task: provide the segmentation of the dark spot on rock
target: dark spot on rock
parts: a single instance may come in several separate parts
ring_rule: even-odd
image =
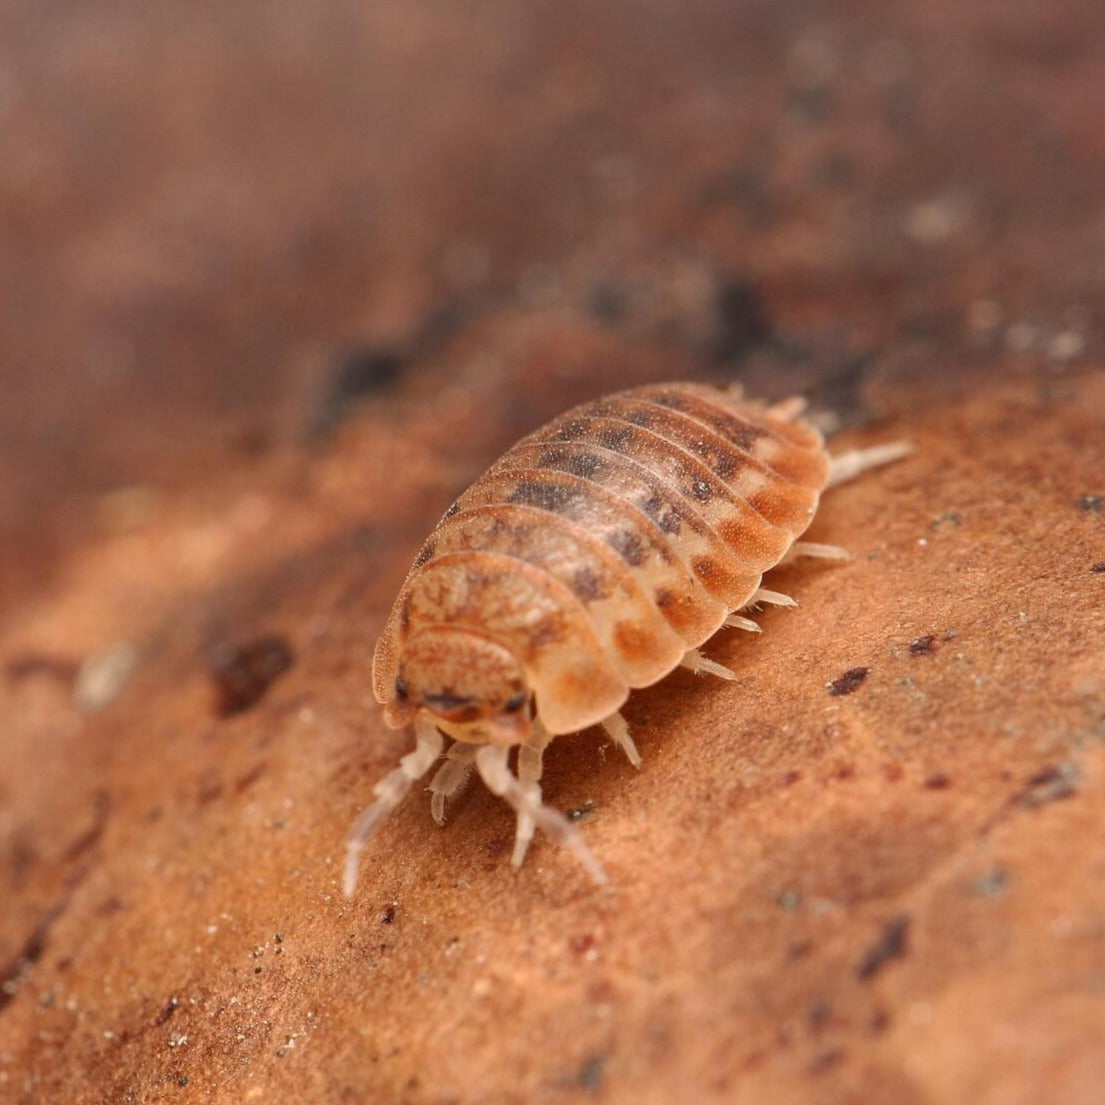
[[[936,530],[945,524],[950,524],[957,527],[963,523],[963,516],[954,510],[948,510],[933,518],[929,523],[929,530]]]
[[[317,440],[328,436],[348,415],[353,407],[373,395],[389,390],[394,386],[406,364],[406,358],[397,351],[384,347],[355,347],[340,353],[333,371],[318,400],[308,427],[309,436]]]
[[[263,776],[266,770],[267,765],[262,761],[243,774],[234,782],[234,794],[241,794],[249,788]]]
[[[1009,881],[1008,870],[999,864],[987,870],[973,882],[972,888],[975,893],[986,898],[997,898],[1003,896]]]
[[[209,656],[209,673],[215,687],[215,712],[223,717],[244,711],[258,702],[271,684],[292,666],[294,658],[291,648],[283,637],[272,635],[258,638],[240,645],[224,642],[211,649]]]
[[[946,789],[952,784],[949,776],[942,772],[937,772],[926,777],[923,783],[924,788],[936,790]]]
[[[1105,561],[1101,561],[1092,565],[1090,569],[1092,573],[1105,573]]]
[[[394,921],[396,913],[395,905],[389,903],[385,908],[381,915],[380,922],[383,925],[391,925]]]
[[[14,683],[35,676],[41,675],[62,683],[71,684],[77,676],[80,666],[79,662],[70,658],[34,651],[29,651],[10,658],[5,665],[5,671],[9,680]]]
[[[815,1075],[824,1073],[839,1065],[845,1058],[846,1052],[842,1047],[834,1046],[820,1051],[809,1064],[808,1069],[809,1073]]]
[[[171,997],[168,1001],[162,1008],[154,1019],[153,1024],[156,1027],[163,1025],[170,1019],[180,1005],[180,1000],[176,997]]]
[[[781,892],[776,899],[776,903],[784,910],[790,912],[794,912],[798,910],[802,903],[802,895],[800,891],[793,889],[786,889]]]
[[[432,558],[436,550],[436,540],[430,539],[425,542],[415,559],[413,566],[417,568],[423,565]]]
[[[607,535],[607,543],[629,564],[636,567],[644,563],[647,558],[647,551],[639,535],[630,531],[616,531]]]
[[[588,801],[583,803],[579,806],[565,811],[565,815],[569,821],[576,822],[584,820],[594,811],[595,807],[593,802]]]
[[[30,969],[43,955],[51,928],[64,911],[68,903],[67,897],[49,909],[33,927],[19,950],[11,960],[0,969],[0,1010],[3,1010],[18,992]]]
[[[102,836],[106,826],[111,806],[110,795],[105,791],[100,790],[93,795],[93,821],[90,827],[78,836],[65,851],[65,858],[70,861],[75,860],[95,846]]]
[[[935,636],[932,634],[927,634],[912,641],[909,647],[909,654],[914,657],[930,655],[935,651]]]
[[[1028,808],[1032,808],[1071,797],[1077,792],[1076,783],[1080,774],[1079,770],[1074,764],[1065,763],[1056,765],[1049,765],[1029,777],[1024,788],[1013,800],[1016,805]]]
[[[611,281],[605,281],[597,284],[592,288],[587,298],[587,309],[592,316],[602,322],[612,324],[621,321],[629,312],[630,296],[624,285]]]
[[[812,1031],[818,1032],[825,1028],[831,1019],[833,1009],[831,1000],[823,995],[813,999],[810,1003],[807,1010],[807,1020]]]
[[[597,1093],[602,1088],[605,1072],[605,1059],[601,1056],[592,1056],[582,1065],[575,1080],[581,1089],[589,1093]]]
[[[603,584],[601,577],[591,568],[585,565],[576,570],[572,578],[572,589],[579,597],[588,602],[597,600],[606,597],[607,591]]]
[[[857,977],[862,980],[869,980],[879,973],[887,963],[903,957],[907,951],[907,937],[911,919],[904,914],[891,919],[885,926],[881,935],[863,956],[856,968]]]
[[[716,328],[711,350],[712,359],[718,363],[727,363],[738,359],[767,342],[772,336],[772,328],[762,297],[752,285],[744,280],[729,278],[718,286],[715,298]]]
[[[1094,494],[1084,494],[1078,500],[1077,505],[1080,510],[1097,514],[1101,513],[1105,502],[1105,497]]]
[[[590,951],[595,947],[596,941],[593,933],[585,933],[570,937],[568,942],[571,950],[578,955],[583,955]]]
[[[834,680],[827,684],[828,693],[832,696],[842,696],[850,694],[863,684],[867,678],[871,669],[866,667],[857,667],[848,670]]]

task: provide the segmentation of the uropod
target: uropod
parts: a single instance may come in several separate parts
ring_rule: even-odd
[[[599,724],[636,767],[642,762],[620,709],[633,689],[652,685],[679,666],[730,680],[735,673],[700,654],[699,647],[723,627],[759,631],[744,611],[758,603],[794,606],[794,599],[761,586],[763,573],[794,556],[845,558],[844,549],[798,541],[813,519],[822,490],[910,452],[904,441],[829,456],[821,433],[801,416],[805,403],[797,397],[770,405],[700,384],[682,382],[639,387],[578,406],[521,440],[456,500],[426,540],[399,593],[373,657],[373,690],[391,729],[413,724],[416,746],[374,788],[375,797],[348,835],[344,891],[353,895],[361,853],[382,820],[440,760],[429,784],[432,817],[442,824],[447,802],[462,790],[472,770],[517,813],[513,865],[521,866],[536,828],[571,850],[599,884],[607,878],[580,831],[563,814],[543,804],[539,782],[545,749],[555,737]]]

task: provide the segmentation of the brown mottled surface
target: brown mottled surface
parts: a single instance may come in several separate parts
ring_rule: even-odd
[[[0,603],[0,1102],[665,1102],[1098,1105],[1105,1076],[1105,348],[1102,342],[1105,14],[1100,2],[682,3],[397,3],[87,5],[0,5]],[[916,456],[830,494],[810,536],[853,548],[851,563],[788,568],[770,578],[802,606],[764,612],[762,637],[728,633],[706,651],[741,672],[735,686],[680,674],[634,697],[627,712],[645,761],[637,773],[592,733],[555,742],[545,794],[579,821],[616,883],[607,894],[540,838],[520,875],[510,871],[511,813],[475,786],[440,832],[417,794],[384,827],[351,905],[338,895],[342,835],[405,743],[385,730],[368,688],[371,650],[403,573],[444,506],[512,440],[575,401],[648,380],[739,376],[758,394],[811,390],[849,426],[834,447],[909,436]]]

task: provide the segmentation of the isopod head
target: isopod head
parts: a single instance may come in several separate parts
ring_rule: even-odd
[[[509,747],[524,741],[532,726],[531,696],[523,666],[510,650],[484,636],[465,629],[433,625],[409,638],[400,654],[393,698],[385,707],[385,717],[390,727],[401,727],[421,714],[453,739],[470,743],[492,743]]]

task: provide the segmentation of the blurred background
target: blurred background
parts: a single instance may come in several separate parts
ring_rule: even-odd
[[[1105,685],[1102,681],[1105,393],[1105,4],[1100,0],[274,0],[0,0],[0,1100],[24,1105],[139,1102],[749,1102],[839,1105],[1098,1105],[1105,1076]],[[648,380],[740,379],[754,395],[808,394],[847,431],[834,450],[908,436],[917,453],[832,495],[810,535],[854,549],[852,562],[780,571],[802,609],[763,612],[763,636],[724,634],[708,648],[740,676],[722,687],[680,672],[631,696],[626,715],[645,758],[639,773],[590,734],[555,744],[543,782],[549,803],[576,816],[618,889],[602,896],[544,839],[517,876],[507,865],[514,824],[501,802],[475,786],[440,833],[414,794],[366,856],[355,902],[338,889],[343,834],[410,739],[384,727],[367,685],[373,645],[408,564],[442,508],[513,440],[576,401]]]
[[[57,2],[0,4],[0,549],[0,603],[49,574],[57,554],[135,496],[208,481],[277,449],[325,441],[353,405],[422,379],[426,403],[451,384],[501,409],[504,439],[600,388],[658,376],[743,375],[771,394],[869,370],[934,373],[1000,352],[1006,365],[1064,364],[1085,355],[1105,282],[1105,165],[1101,104],[1105,9],[1097,0],[928,0],[792,0],[525,0],[275,3]]]

